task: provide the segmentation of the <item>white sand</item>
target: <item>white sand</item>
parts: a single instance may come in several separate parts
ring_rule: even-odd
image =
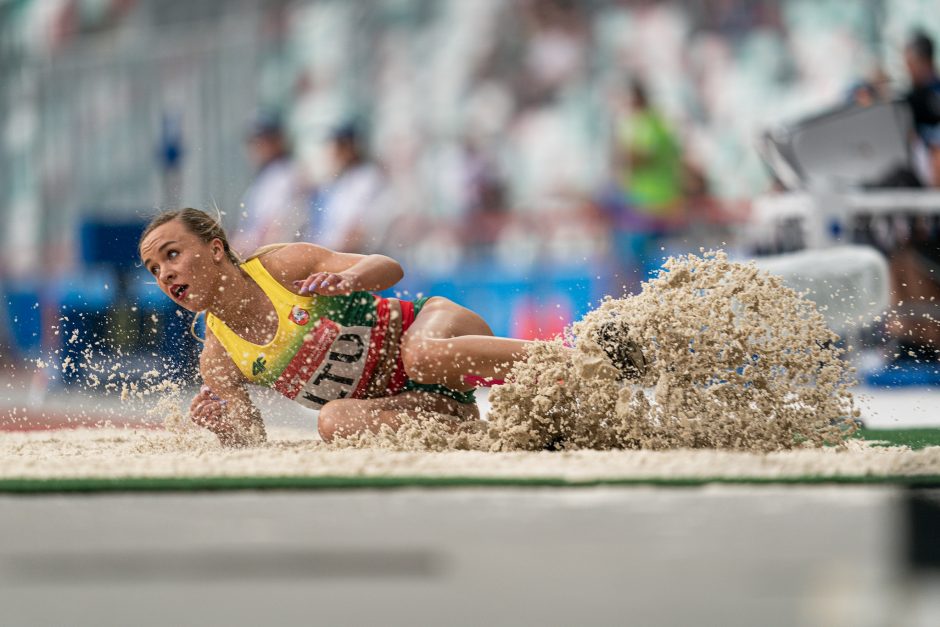
[[[792,477],[863,477],[940,475],[940,446],[913,451],[905,447],[882,447],[854,440],[844,448],[818,448],[767,453],[707,450],[636,451],[632,450],[492,453],[476,451],[411,452],[374,449],[336,449],[328,447],[309,432],[271,428],[271,441],[263,447],[238,450],[223,450],[209,433],[191,432],[181,435],[159,430],[82,429],[35,432],[0,433],[0,479],[28,478],[211,477],[233,476],[246,477],[472,477],[551,478],[580,481],[600,479],[759,478],[776,479]]]

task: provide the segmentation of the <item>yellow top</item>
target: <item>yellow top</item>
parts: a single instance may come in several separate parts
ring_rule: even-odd
[[[208,313],[205,323],[249,382],[270,386],[292,399],[315,409],[336,398],[360,398],[380,393],[394,366],[401,329],[400,311],[394,299],[382,299],[366,291],[336,296],[309,295],[304,297],[288,290],[271,275],[257,257],[240,266],[261,288],[272,303],[278,319],[277,331],[271,342],[263,345],[251,343],[238,335],[216,316]]]

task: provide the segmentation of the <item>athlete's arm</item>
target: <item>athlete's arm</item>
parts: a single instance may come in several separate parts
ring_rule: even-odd
[[[261,444],[265,441],[266,435],[261,415],[250,399],[245,386],[245,379],[212,333],[208,332],[200,360],[200,371],[205,384],[190,404],[190,414],[193,422],[215,433],[224,447],[243,447]]]
[[[286,286],[300,294],[340,295],[356,291],[380,291],[393,286],[403,277],[403,271],[399,263],[387,256],[375,254],[365,255],[338,252],[308,243],[289,244],[262,257],[265,267]]]

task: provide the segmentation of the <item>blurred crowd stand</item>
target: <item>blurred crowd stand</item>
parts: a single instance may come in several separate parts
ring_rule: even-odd
[[[269,1],[153,0],[122,4],[75,0],[69,12],[28,0],[4,12],[2,91],[11,130],[0,143],[0,220],[9,225],[0,280],[15,295],[15,280],[53,285],[59,276],[83,275],[91,295],[118,279],[97,277],[101,267],[75,249],[81,227],[101,207],[112,207],[114,223],[183,205],[218,210],[240,253],[249,255],[259,244],[302,239],[343,250],[386,253],[404,263],[407,279],[395,289],[403,296],[442,293],[483,313],[498,334],[547,337],[594,305],[601,295],[637,289],[667,254],[721,247],[739,255],[806,247],[805,215],[775,224],[769,245],[753,223],[750,198],[768,186],[769,176],[753,145],[759,129],[821,109],[845,96],[843,79],[864,62],[879,58],[886,74],[852,94],[877,109],[886,80],[898,80],[904,71],[890,48],[912,19],[936,24],[920,0],[657,2],[541,0],[382,0],[366,3],[325,0]],[[278,111],[278,116],[254,118],[246,145],[245,121],[256,111]],[[14,328],[18,343],[33,349],[31,332]],[[96,304],[106,310],[123,302],[106,293]],[[623,86],[643,80],[642,97]],[[30,276],[42,261],[50,276]],[[30,307],[17,305],[18,314],[32,321]]]

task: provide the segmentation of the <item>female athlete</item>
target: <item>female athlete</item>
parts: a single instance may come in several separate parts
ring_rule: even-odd
[[[265,441],[263,420],[247,393],[246,383],[268,386],[303,405],[319,410],[318,430],[324,440],[378,430],[383,424],[397,430],[403,416],[431,412],[459,422],[480,417],[473,396],[474,384],[505,377],[514,362],[525,357],[527,341],[495,337],[479,314],[439,296],[408,301],[372,294],[394,286],[404,275],[401,266],[390,257],[335,252],[312,244],[296,243],[262,247],[243,263],[232,249],[219,222],[201,210],[189,208],[160,214],[151,221],[141,236],[139,251],[145,268],[154,275],[161,290],[178,305],[192,312],[205,312],[207,332],[199,363],[204,385],[189,406],[193,421],[215,433],[224,446],[251,446]],[[642,354],[633,347],[604,347],[623,372],[642,366]]]

